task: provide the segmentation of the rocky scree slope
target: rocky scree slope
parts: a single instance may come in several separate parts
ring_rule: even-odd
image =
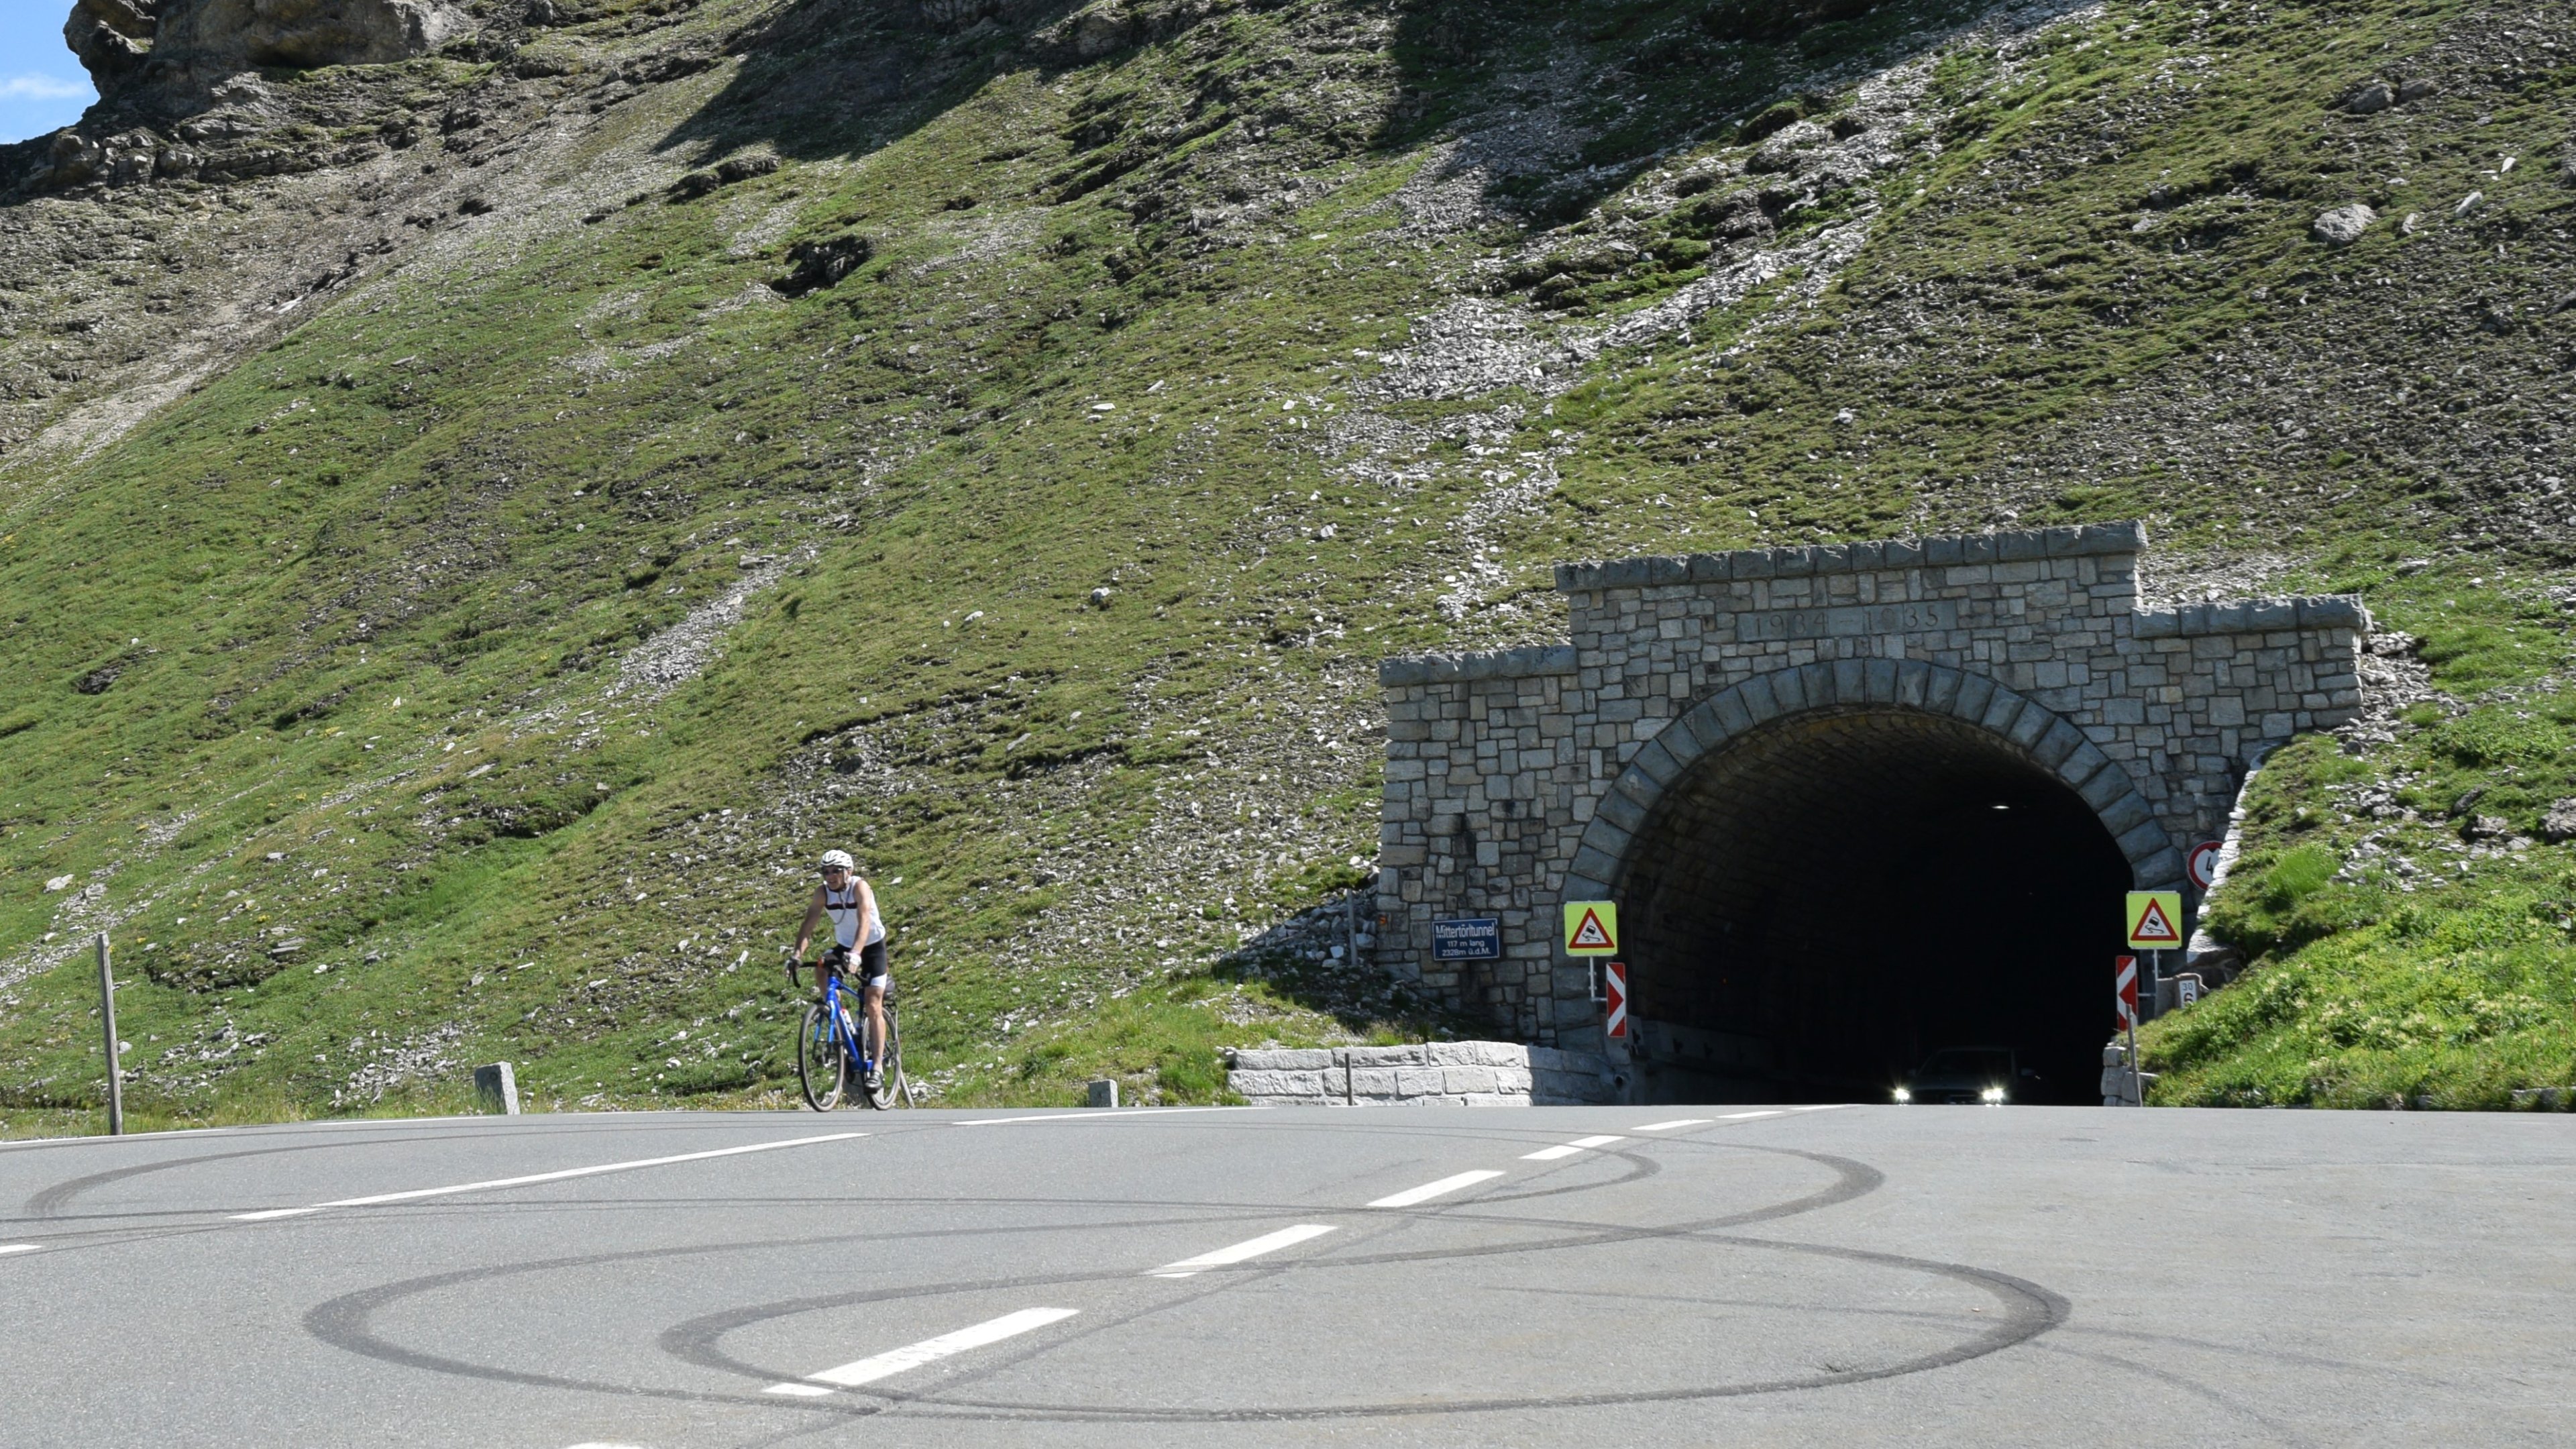
[[[1055,1100],[1104,1070],[1151,1098],[1221,1093],[1215,1045],[1471,1031],[1342,957],[1326,908],[1371,869],[1381,654],[1548,639],[1555,559],[2142,515],[2158,594],[2357,588],[2389,626],[2381,728],[2317,748],[2343,776],[2268,771],[2346,884],[2497,926],[2511,960],[2330,912],[2289,933],[2240,917],[2255,981],[2329,949],[2527,999],[2418,1064],[2483,1102],[2560,1064],[2498,1043],[2562,1028],[2571,992],[2564,924],[2528,904],[2576,894],[2549,825],[2564,772],[2569,296],[2566,16],[2552,7],[1803,4],[836,3],[719,0],[384,7],[365,50],[288,34],[260,53],[207,51],[209,5],[169,0],[83,32],[115,81],[83,125],[0,155],[0,592],[9,621],[0,696],[0,1116],[14,1132],[86,1122],[101,1092],[78,945],[104,925],[125,944],[131,1101],[168,1118],[408,1108],[452,1094],[463,1063],[508,1056],[541,1104],[779,1100],[791,1003],[770,963],[822,844],[857,848],[890,902],[918,1066],[954,1100]],[[2361,821],[2446,738],[2500,719],[2541,733],[2479,764],[2502,831],[2415,893]],[[2196,1037],[2196,1060],[2243,1063],[2280,1049],[2247,1030]],[[2285,1020],[2366,999],[2376,977],[2331,973]],[[2327,1101],[2341,1043],[2264,1090]]]

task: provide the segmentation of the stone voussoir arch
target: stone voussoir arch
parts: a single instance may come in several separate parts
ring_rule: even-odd
[[[1995,737],[2073,791],[2090,808],[2128,860],[2137,889],[2178,889],[2185,875],[2183,856],[2127,771],[2063,716],[1981,674],[1918,660],[1867,658],[1813,663],[1759,674],[1715,693],[1675,718],[1636,752],[1606,792],[1580,839],[1564,881],[1564,900],[1609,899],[1628,871],[1631,848],[1672,787],[1704,759],[1739,739],[1801,715],[1869,707],[1943,717],[1967,723]]]

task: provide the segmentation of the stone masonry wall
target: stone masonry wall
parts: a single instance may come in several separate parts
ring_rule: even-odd
[[[1390,722],[1380,846],[1380,962],[1528,1040],[1592,1051],[1602,1047],[1587,967],[1556,953],[1557,908],[1573,883],[1589,893],[1610,888],[1628,824],[1652,804],[1681,749],[1639,757],[1676,718],[1727,690],[1813,698],[1797,679],[1856,679],[1870,661],[1911,662],[1959,672],[2038,705],[2011,727],[2023,747],[2061,720],[2081,734],[2066,745],[2108,759],[2141,820],[2107,818],[2146,889],[2180,884],[2182,849],[2222,828],[2245,769],[2298,732],[2339,724],[2359,708],[2356,641],[2368,618],[2351,598],[2280,599],[2143,612],[2136,609],[2136,558],[2146,545],[2142,526],[2126,524],[1560,566],[1556,585],[1569,601],[1571,644],[1490,654],[1385,660],[1379,673]],[[1502,960],[1439,963],[1430,955],[1431,920],[1458,914],[1500,918]],[[1593,825],[1615,787],[1618,824]]]
[[[1226,1052],[1229,1088],[1257,1105],[1565,1105],[1617,1101],[1613,1071],[1601,1057],[1515,1043],[1468,1041],[1389,1046],[1306,1049],[1239,1049]]]

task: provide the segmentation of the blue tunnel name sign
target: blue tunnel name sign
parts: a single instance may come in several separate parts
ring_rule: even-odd
[[[1439,960],[1498,959],[1502,953],[1498,918],[1492,917],[1434,919],[1432,923],[1433,956]]]

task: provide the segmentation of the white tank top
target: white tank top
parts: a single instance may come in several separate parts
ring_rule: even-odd
[[[854,878],[846,891],[836,895],[829,886],[824,887],[825,909],[833,922],[838,944],[844,948],[857,949],[856,932],[861,909],[858,881]],[[885,939],[886,931],[881,912],[874,914],[866,944],[874,944]]]

